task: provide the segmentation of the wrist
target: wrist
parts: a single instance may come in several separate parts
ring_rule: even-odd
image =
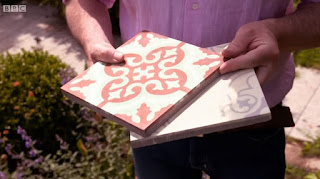
[[[289,28],[288,30],[288,26],[290,26],[290,24],[289,22],[285,22],[283,19],[279,18],[277,19],[267,19],[262,21],[262,22],[274,36],[275,40],[277,41],[278,47],[280,51],[291,51],[295,49],[293,46],[295,45],[290,43],[288,41],[288,36],[292,36],[292,35]]]
[[[91,35],[93,34],[95,33],[88,33],[92,36],[88,35],[89,36],[83,35],[83,39],[81,40],[81,44],[85,50],[86,51],[92,47],[97,46],[95,45],[108,46],[113,46],[112,41],[112,39],[110,40],[104,36],[97,37],[99,36],[96,35]]]
[[[276,41],[279,43],[280,35],[281,37],[280,32],[278,26],[279,28],[279,22],[277,22],[277,19],[267,19],[265,20],[260,21],[273,35]]]

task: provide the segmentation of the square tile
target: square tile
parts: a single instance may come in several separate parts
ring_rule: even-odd
[[[219,76],[218,67],[224,62],[221,54],[183,42],[151,32],[141,32],[116,50],[124,53],[125,63],[121,64],[105,64],[101,62],[96,63],[84,72],[63,86],[62,90],[66,96],[112,120],[126,127],[130,130],[142,136],[147,136],[151,134],[198,94],[207,86]]]

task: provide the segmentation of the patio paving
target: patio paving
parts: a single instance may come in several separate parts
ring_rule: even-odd
[[[26,50],[30,50],[34,47],[37,48],[41,48],[47,51],[51,54],[59,56],[62,61],[72,66],[78,74],[83,71],[86,57],[81,47],[73,38],[69,31],[65,21],[61,17],[57,17],[55,10],[50,7],[40,7],[28,4],[27,5],[27,13],[7,13],[3,12],[1,7],[0,20],[0,53],[7,51],[11,53],[19,52],[22,47]],[[36,43],[36,39],[40,39],[40,43]]]
[[[291,110],[296,126],[292,128],[286,128],[286,134],[291,137],[301,140],[306,141],[310,141],[320,135],[320,123],[319,119],[320,115],[320,71],[312,69],[297,67],[296,69],[297,77],[295,78],[293,87],[291,91],[287,95],[283,101],[283,104],[289,106]]]

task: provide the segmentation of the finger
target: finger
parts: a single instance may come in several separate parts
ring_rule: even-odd
[[[220,67],[220,73],[223,74],[241,69],[244,69],[257,67],[263,65],[269,60],[268,58],[268,54],[267,54],[265,49],[260,47],[256,48],[257,49],[252,50],[245,54],[229,60],[223,63]]]
[[[246,32],[242,30],[239,30],[236,34],[236,35],[232,42],[228,45],[227,49],[225,49],[222,53],[223,56],[227,58],[233,58],[238,56],[244,53],[246,53],[248,47],[252,40],[251,36]]]
[[[100,45],[98,46],[96,46],[93,48],[93,52],[91,54],[91,58],[96,60],[98,61],[102,61],[108,63],[118,63],[124,60],[124,55],[120,52],[116,50],[110,45],[112,47],[108,47]]]
[[[121,52],[117,51],[114,49],[97,49],[92,55],[92,57],[98,61],[101,61],[109,63],[117,63],[123,61],[124,56]]]
[[[87,64],[88,67],[90,67],[96,62],[90,59],[88,59]]]
[[[117,60],[115,61],[120,62],[124,60],[124,54],[116,50],[115,51],[115,52],[113,56],[114,60]]]

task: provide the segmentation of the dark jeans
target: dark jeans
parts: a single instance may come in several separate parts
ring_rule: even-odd
[[[200,179],[204,170],[212,179],[283,179],[286,167],[284,149],[285,151],[285,137],[283,128],[276,128],[278,129],[247,130],[239,132],[217,133],[208,134],[203,137],[196,137],[145,147],[133,149],[136,170],[139,179]]]

